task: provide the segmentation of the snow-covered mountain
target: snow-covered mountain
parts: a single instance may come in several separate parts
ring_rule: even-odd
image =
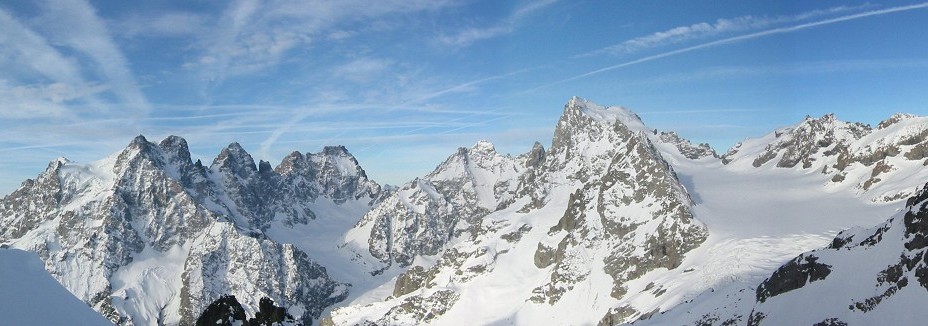
[[[636,114],[622,107],[605,107],[574,97],[565,106],[548,149],[536,142],[528,152],[514,156],[500,153],[487,140],[457,150],[430,173],[398,187],[383,187],[372,181],[345,147],[329,146],[318,153],[292,152],[276,167],[254,160],[238,143],[227,146],[209,166],[191,159],[185,140],[172,136],[156,144],[138,136],[125,150],[90,165],[55,159],[46,171],[0,202],[0,244],[38,253],[50,274],[72,293],[115,322],[126,324],[189,324],[216,299],[232,294],[250,316],[262,297],[270,298],[300,320],[329,325],[486,324],[770,324],[898,321],[904,300],[923,300],[928,291],[913,285],[922,275],[920,221],[928,193],[915,191],[928,180],[928,118],[897,114],[873,128],[827,115],[742,142],[720,157],[707,144],[695,144],[673,132],[649,129]],[[821,290],[832,296],[819,313],[796,316],[784,313],[814,303]]]
[[[275,171],[266,161],[256,165],[250,155],[234,143],[222,151],[210,167],[192,161],[184,139],[172,136],[155,145],[140,136],[133,140],[126,149],[98,162],[82,165],[59,159],[50,163],[46,171],[0,201],[0,241],[12,247],[37,252],[45,262],[46,269],[70,291],[114,322],[141,324],[191,324],[208,304],[225,294],[233,294],[247,307],[257,307],[259,298],[268,297],[304,320],[318,318],[322,310],[347,296],[347,284],[332,280],[325,269],[294,245],[276,242],[264,233],[274,225],[292,226],[309,224],[317,217],[316,206],[370,206],[380,194],[380,186],[368,179],[353,157],[340,147],[327,148],[316,154],[291,153]],[[355,220],[359,217],[345,214],[338,217]]]
[[[375,323],[384,324],[451,323],[464,318],[476,324],[529,320],[541,322],[558,318],[567,323],[585,323],[611,320],[631,309],[620,305],[630,292],[627,283],[653,270],[678,268],[685,254],[707,239],[706,228],[692,216],[692,200],[653,142],[671,139],[663,144],[692,155],[691,144],[672,134],[660,134],[646,128],[637,116],[622,107],[602,107],[576,97],[568,103],[557,126],[551,148],[545,152],[539,143],[528,153],[514,157],[500,156],[486,141],[458,151],[427,176],[407,184],[366,215],[356,229],[349,233],[348,244],[368,251],[371,257],[412,266],[395,279],[393,293],[382,301],[336,309],[328,322],[335,324]],[[600,297],[592,306],[578,298]],[[709,153],[695,158],[714,157]]]

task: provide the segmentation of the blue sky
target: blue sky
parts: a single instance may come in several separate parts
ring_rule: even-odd
[[[741,139],[759,136],[777,127],[792,124],[807,116],[835,112],[840,119],[874,124],[896,112],[928,114],[928,2],[785,1],[504,1],[399,0],[285,1],[155,1],[15,0],[0,2],[0,178],[0,192],[7,193],[41,172],[49,161],[60,156],[87,163],[124,148],[135,135],[143,134],[155,142],[172,133],[187,138],[194,156],[208,162],[228,143],[238,141],[256,158],[274,163],[291,151],[315,152],[325,145],[343,144],[356,156],[371,177],[380,182],[398,184],[428,172],[456,149],[484,138],[493,142],[499,151],[516,154],[528,151],[535,140],[547,145],[564,104],[574,94],[604,105],[621,105],[636,111],[650,127],[677,132],[697,142],[708,142],[722,152]]]

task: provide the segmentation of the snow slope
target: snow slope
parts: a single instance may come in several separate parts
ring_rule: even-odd
[[[4,324],[15,325],[111,325],[111,323],[78,299],[54,279],[45,271],[43,263],[36,254],[14,249],[0,249],[0,294],[0,313]]]

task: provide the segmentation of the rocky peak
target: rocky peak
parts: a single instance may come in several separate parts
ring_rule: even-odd
[[[344,146],[325,146],[321,152],[306,155],[312,175],[320,186],[321,192],[337,202],[343,202],[350,198],[359,199],[366,196],[373,199],[380,191],[380,186],[369,179],[357,160]]]
[[[322,151],[322,154],[326,156],[343,157],[349,157],[349,156],[353,157],[344,146],[340,145],[334,146],[325,146]]]
[[[681,137],[673,131],[669,132],[659,132],[659,138],[662,142],[674,145],[684,157],[691,159],[699,159],[705,157],[713,157],[717,158],[719,157],[715,150],[707,143],[694,144],[689,140]]]
[[[524,166],[527,168],[539,168],[543,164],[545,157],[545,150],[542,144],[536,141],[533,145],[532,149],[527,153],[525,155]]]
[[[602,175],[610,163],[617,147],[628,142],[636,142],[647,141],[643,133],[652,133],[642,123],[638,116],[625,108],[615,106],[611,107],[603,107],[586,100],[574,97],[568,102],[556,127],[552,145],[547,154],[548,170],[553,171],[563,171],[562,175],[570,179],[585,181],[593,176]]]
[[[283,158],[280,164],[275,168],[275,172],[276,172],[282,175],[288,175],[296,173],[300,174],[304,172],[308,172],[309,165],[308,164],[305,156],[301,152],[297,151],[293,151],[292,153]]]
[[[222,171],[243,177],[249,176],[258,171],[254,160],[251,155],[246,152],[237,142],[232,142],[227,148],[223,149],[219,155],[214,161],[211,167],[212,170],[217,171]]]
[[[136,146],[138,147],[147,146],[151,143],[141,134],[137,136],[130,142],[130,147]]]
[[[795,126],[778,130],[773,133],[773,139],[764,148],[762,153],[752,153],[747,155],[754,155],[752,165],[759,167],[779,157],[775,167],[791,168],[802,163],[801,168],[811,168],[815,162],[827,157],[835,156],[845,151],[851,143],[863,137],[871,132],[871,126],[860,123],[851,123],[839,120],[832,114],[827,114],[819,118],[807,117]],[[738,150],[733,150],[724,158],[723,163],[730,163],[738,154]]]
[[[643,122],[637,114],[626,108],[619,106],[602,106],[585,99],[575,96],[568,101],[562,116],[567,116],[584,115],[597,121],[604,122],[611,124],[619,122],[628,127],[633,129],[640,130],[644,128]]]
[[[164,160],[163,153],[157,144],[149,142],[144,136],[140,135],[133,139],[125,149],[118,154],[114,167],[114,172],[120,175],[122,175],[148,169],[161,169],[164,165]]]
[[[493,144],[486,140],[481,140],[471,147],[470,152],[483,153],[490,155],[496,154],[496,150]]]
[[[881,130],[886,128],[894,124],[904,120],[917,117],[916,115],[904,113],[896,113],[890,117],[885,120],[881,121],[878,125],[878,129]]]
[[[165,154],[170,162],[177,163],[181,163],[185,165],[192,164],[191,158],[187,142],[184,138],[177,136],[171,135],[162,140],[158,145]]]
[[[47,173],[57,173],[58,170],[63,166],[69,163],[71,161],[64,157],[60,157],[50,162],[49,163],[45,171]]]

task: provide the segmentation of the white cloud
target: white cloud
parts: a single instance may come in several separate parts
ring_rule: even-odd
[[[452,35],[442,35],[438,37],[438,41],[442,44],[458,48],[465,47],[477,42],[502,36],[507,35],[515,31],[518,22],[530,14],[556,3],[559,0],[543,0],[541,1],[530,1],[514,10],[504,19],[494,25],[482,27],[468,27],[463,29]]]

